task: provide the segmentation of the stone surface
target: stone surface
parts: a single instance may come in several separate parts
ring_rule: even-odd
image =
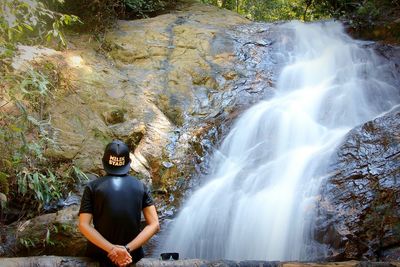
[[[396,108],[387,114],[354,129],[346,136],[344,141],[337,151],[330,168],[330,175],[323,189],[321,202],[318,208],[319,216],[316,222],[316,238],[320,243],[329,244],[330,258],[339,260],[348,259],[358,259],[362,258],[374,260],[383,260],[396,253],[388,253],[396,247],[400,247],[400,108]]]
[[[163,261],[149,258],[145,258],[137,263],[136,267],[170,267],[174,266],[189,267],[260,267],[328,267],[332,266],[353,267],[395,267],[400,266],[400,262],[362,262],[358,261],[336,262],[323,262],[319,263],[311,262],[279,262],[257,261],[236,261],[220,260],[210,261],[195,259],[189,259],[174,261]],[[81,257],[67,257],[45,256],[39,257],[29,257],[7,258],[0,258],[0,266],[15,267],[28,267],[32,266],[51,267],[84,267],[82,266],[92,267],[99,266],[98,263],[89,258]]]

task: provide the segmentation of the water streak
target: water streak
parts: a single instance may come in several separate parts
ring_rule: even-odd
[[[280,26],[283,32],[292,32],[280,38],[281,53],[286,55],[288,63],[279,76],[276,95],[268,101],[262,101],[244,113],[236,123],[216,155],[210,181],[192,195],[173,224],[164,247],[169,251],[179,251],[183,257],[215,259],[297,260],[310,259],[312,252],[308,250],[311,236],[310,225],[325,167],[331,154],[349,130],[389,109],[400,101],[396,88],[389,83],[393,79],[386,65],[369,49],[362,48],[360,44],[346,35],[341,24],[334,22],[307,24],[292,22]]]

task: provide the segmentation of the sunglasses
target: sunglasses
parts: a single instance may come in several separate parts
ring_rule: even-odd
[[[162,260],[168,260],[172,257],[173,260],[178,260],[179,258],[179,253],[161,253],[160,255]]]

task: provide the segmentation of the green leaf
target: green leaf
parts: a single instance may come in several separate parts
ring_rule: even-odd
[[[44,202],[44,198],[42,192],[38,190],[34,193],[36,193],[37,200],[42,203]]]
[[[52,38],[50,33],[46,35],[46,41],[49,42],[51,41],[51,37]]]
[[[9,127],[10,130],[16,133],[19,133],[23,131],[23,129],[14,124],[11,124]]]
[[[40,124],[40,122],[34,117],[30,115],[28,115],[27,118],[28,121],[37,126],[41,125]]]
[[[27,29],[31,31],[34,31],[33,27],[30,25],[26,23],[23,23],[23,26]]]
[[[59,35],[61,42],[63,46],[66,46],[66,41],[64,36],[60,31],[60,35]]]
[[[24,196],[27,191],[27,175],[25,174],[19,173],[18,176],[18,181],[17,179],[18,185],[18,192],[22,194]]]
[[[9,177],[9,174],[5,173],[0,171],[0,179],[4,179]]]
[[[46,242],[49,242],[50,238],[50,231],[51,230],[47,229],[46,236]]]
[[[6,195],[2,193],[0,193],[0,207],[3,208],[5,207],[8,200]]]

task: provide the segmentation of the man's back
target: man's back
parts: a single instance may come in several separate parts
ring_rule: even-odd
[[[114,140],[106,146],[103,156],[102,161],[104,169],[108,175],[91,182],[86,187],[82,199],[79,215],[79,229],[82,233],[89,241],[88,246],[87,255],[97,259],[102,266],[125,266],[133,262],[134,263],[141,259],[144,255],[142,247],[152,236],[158,232],[160,228],[156,209],[152,199],[148,190],[142,183],[135,178],[129,175],[131,161],[130,156],[130,149],[125,143],[120,140]],[[142,211],[147,225],[141,231],[140,226],[141,215]]]
[[[93,214],[93,223],[95,228],[99,233],[113,244],[125,245],[140,233],[140,229],[141,213],[142,209],[148,206],[153,205],[153,201],[147,189],[142,183],[132,176],[126,175],[124,176],[108,176],[102,177],[89,183],[84,192],[80,213],[89,213]],[[89,242],[88,249],[88,254],[94,256],[105,253],[101,249]],[[140,248],[131,253],[134,259],[140,259],[143,255],[143,250]]]

